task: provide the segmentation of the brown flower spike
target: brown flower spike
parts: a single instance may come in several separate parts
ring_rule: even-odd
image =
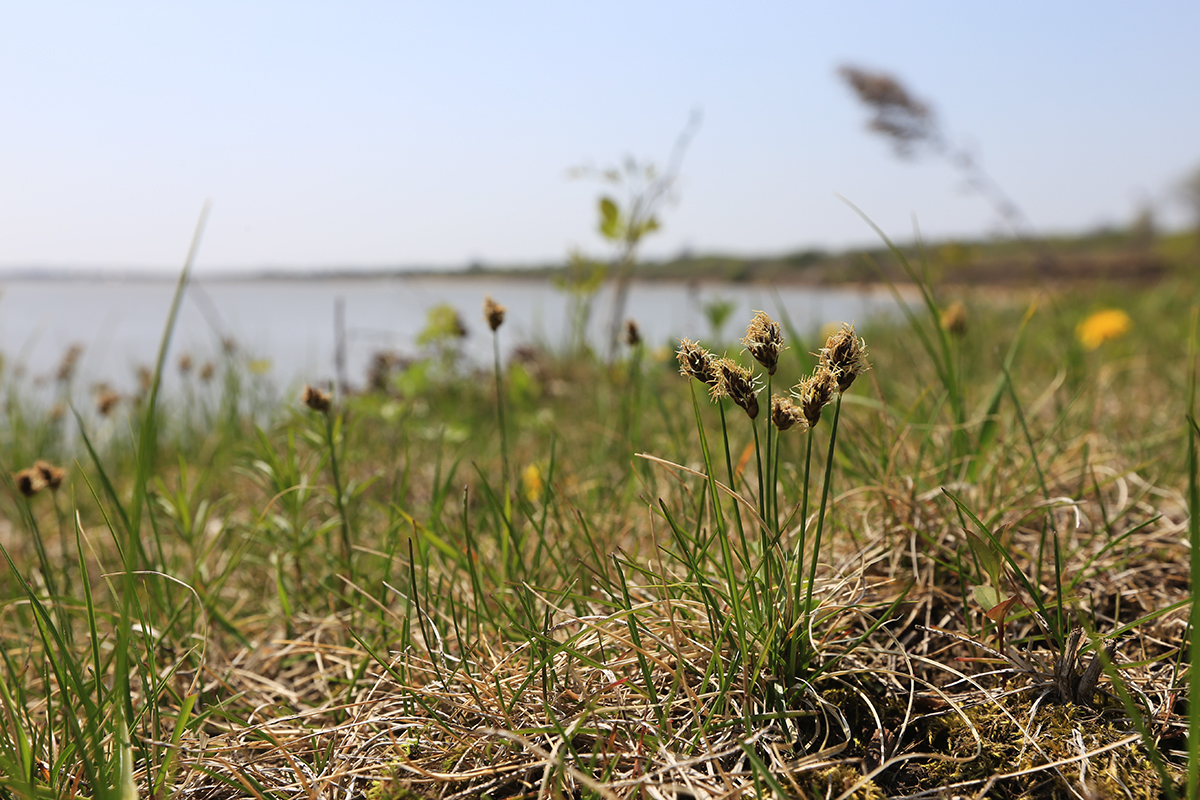
[[[837,377],[821,362],[814,374],[802,380],[792,392],[798,403],[801,411],[809,427],[813,427],[819,422],[822,409],[832,400],[834,393],[837,389]]]
[[[766,312],[758,311],[752,320],[742,341],[746,349],[767,371],[770,376],[775,374],[783,340],[779,326]]]
[[[642,341],[639,328],[636,322],[632,319],[627,319],[625,325],[625,341],[628,346],[635,349]]]
[[[36,469],[28,468],[19,471],[13,475],[14,482],[18,490],[27,498],[31,498],[39,492],[46,484],[40,473]]]
[[[802,430],[807,429],[808,424],[801,409],[796,406],[791,399],[785,396],[776,395],[771,398],[771,420],[779,431],[786,431],[798,423]]]
[[[713,354],[703,348],[696,342],[686,338],[680,340],[680,346],[676,354],[680,367],[680,373],[685,377],[693,378],[711,387],[716,387],[720,379],[716,366],[717,359]]]
[[[57,490],[60,486],[66,474],[64,469],[56,466],[44,460],[38,459],[34,464],[32,469],[37,472],[46,486],[53,490]]]
[[[491,330],[494,332],[503,324],[506,312],[506,307],[497,303],[489,295],[485,297],[483,309],[485,318]]]
[[[719,383],[710,390],[714,400],[726,395],[745,411],[751,420],[757,418],[759,407],[756,395],[757,389],[752,371],[739,365],[728,358],[723,358],[716,361],[716,370],[720,378]]]
[[[859,375],[869,370],[870,366],[866,358],[867,351],[865,341],[855,337],[854,325],[843,323],[842,327],[828,338],[826,345],[820,352],[820,365],[837,377],[837,388],[839,392],[845,392]]]
[[[302,396],[303,403],[310,409],[323,413],[328,413],[331,406],[331,394],[306,384]]]

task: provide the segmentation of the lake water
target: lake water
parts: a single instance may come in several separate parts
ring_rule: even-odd
[[[467,356],[480,363],[491,362],[491,337],[480,310],[485,293],[508,307],[508,317],[500,332],[503,351],[527,342],[562,350],[569,340],[569,297],[547,281],[479,276],[450,278],[390,276],[329,279],[195,280],[187,291],[171,347],[171,364],[188,352],[197,365],[215,356],[223,339],[231,338],[279,387],[334,378],[335,304],[344,303],[347,371],[352,385],[361,385],[372,354],[384,349],[417,356],[416,336],[425,326],[429,308],[446,302],[457,309],[469,332],[463,344]],[[154,361],[175,283],[151,280],[17,280],[0,281],[0,347],[7,369],[19,368],[27,381],[44,384],[51,379],[66,349],[75,343],[84,346],[77,373],[83,385],[106,380],[119,390],[133,387],[137,367]],[[633,284],[626,315],[637,321],[648,346],[671,345],[677,337],[708,338],[713,333],[702,307],[715,298],[731,300],[735,307],[723,332],[729,342],[741,335],[753,310],[761,309],[780,319],[782,308],[801,332],[812,332],[828,322],[854,321],[897,310],[889,292],[882,288],[821,288],[651,282]],[[603,353],[612,306],[612,292],[604,289],[596,296],[588,338]],[[176,378],[171,368],[168,389]]]

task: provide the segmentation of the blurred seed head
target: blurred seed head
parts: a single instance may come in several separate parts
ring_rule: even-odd
[[[76,343],[68,347],[61,360],[56,373],[56,378],[59,382],[66,383],[70,381],[74,375],[77,367],[79,359],[83,351],[82,345]]]
[[[752,420],[757,417],[759,410],[756,381],[752,371],[727,358],[716,360],[716,370],[719,377],[718,384],[712,387],[711,391],[714,401],[726,395],[743,409]]]
[[[870,369],[870,365],[866,358],[867,350],[864,340],[856,337],[853,324],[844,324],[828,338],[825,347],[820,350],[820,365],[836,376],[838,392],[845,392],[858,376]]]
[[[121,400],[121,396],[106,384],[102,383],[96,386],[94,390],[94,396],[97,410],[101,415],[105,417],[109,416]]]
[[[193,361],[190,354],[184,353],[178,358],[178,369],[181,375],[187,376],[191,372],[193,365]]]
[[[147,366],[143,365],[138,367],[137,372],[140,393],[145,394],[149,392],[153,384],[154,372]]]
[[[202,382],[207,383],[215,376],[215,364],[211,361],[206,361],[201,367],[199,374],[199,377]]]
[[[944,147],[943,138],[930,107],[917,99],[893,76],[884,72],[872,71],[851,65],[843,65],[837,72],[849,85],[862,103],[874,113],[867,127],[890,140],[897,155],[910,158],[919,146],[924,145],[936,150]]]
[[[327,414],[331,406],[331,398],[330,394],[314,387],[310,385],[306,385],[302,394],[302,400],[305,405],[312,410]]]
[[[742,341],[746,349],[767,371],[769,375],[774,375],[776,371],[780,351],[781,353],[783,340],[779,326],[766,312],[758,311],[752,320]]]
[[[676,353],[681,375],[695,379],[711,387],[715,388],[719,384],[720,376],[716,368],[717,358],[694,341],[685,338],[680,340],[680,346]]]
[[[940,323],[942,328],[955,337],[961,337],[966,334],[968,320],[966,306],[960,301],[955,301],[944,309],[940,316]]]
[[[625,323],[625,342],[629,347],[634,348],[638,346],[642,341],[639,328],[636,322],[632,319],[627,319]]]
[[[64,469],[56,466],[44,460],[38,459],[34,464],[32,469],[37,472],[46,486],[53,490],[57,490],[61,485],[66,473]]]
[[[25,468],[13,474],[14,483],[21,494],[28,498],[30,498],[37,494],[46,484],[40,473],[36,469],[30,468]]]
[[[822,410],[832,399],[837,388],[837,376],[821,362],[813,374],[801,380],[792,392],[809,427],[813,427],[819,422]]]
[[[497,331],[504,321],[507,308],[494,301],[490,295],[486,295],[484,301],[483,312],[488,325],[493,332]]]

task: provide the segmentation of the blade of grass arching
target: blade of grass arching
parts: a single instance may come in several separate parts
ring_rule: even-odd
[[[998,410],[1007,386],[1011,385],[1011,372],[1018,350],[1031,319],[1038,306],[1036,298],[1028,307],[1009,346],[1002,365],[1002,374],[997,377],[983,412],[983,422],[980,430],[979,439],[975,457],[968,472],[968,481],[974,483],[978,481],[980,471],[984,463],[984,457],[996,440],[999,432]]]
[[[1040,594],[1024,574],[1011,555],[990,530],[959,498],[943,486],[942,491],[979,529],[987,538],[992,547],[1004,558],[1021,586],[1034,602],[1039,612],[1044,619],[1049,619],[1050,615]],[[1057,629],[1052,632],[1055,636],[1055,645],[1061,648],[1063,643],[1061,637],[1061,631]]]
[[[138,568],[150,568],[144,547],[140,540],[140,524],[147,485],[154,468],[154,459],[157,447],[157,400],[160,388],[162,374],[187,283],[196,257],[205,227],[210,205],[207,200],[202,207],[174,294],[160,343],[148,398],[143,409],[137,450],[136,471],[130,508],[130,536],[138,542],[138,553],[142,561]]]

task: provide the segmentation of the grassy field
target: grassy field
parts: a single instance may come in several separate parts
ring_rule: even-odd
[[[81,413],[82,436],[69,435],[69,419],[7,392],[3,445],[0,599],[0,797],[366,798],[1095,797],[1196,796],[1198,708],[1189,708],[1191,642],[1195,485],[1195,267],[1151,285],[1097,284],[1007,292],[1002,302],[965,288],[930,290],[908,317],[802,340],[784,319],[755,318],[745,342],[627,342],[616,361],[525,347],[489,369],[455,363],[451,340],[425,362],[383,372],[377,391],[333,398],[315,386],[284,409],[251,403],[244,357],[232,348],[204,386],[194,364],[183,397],[157,398],[157,376],[103,420]],[[493,305],[497,364],[516,347]],[[68,368],[59,391],[73,396]]]

